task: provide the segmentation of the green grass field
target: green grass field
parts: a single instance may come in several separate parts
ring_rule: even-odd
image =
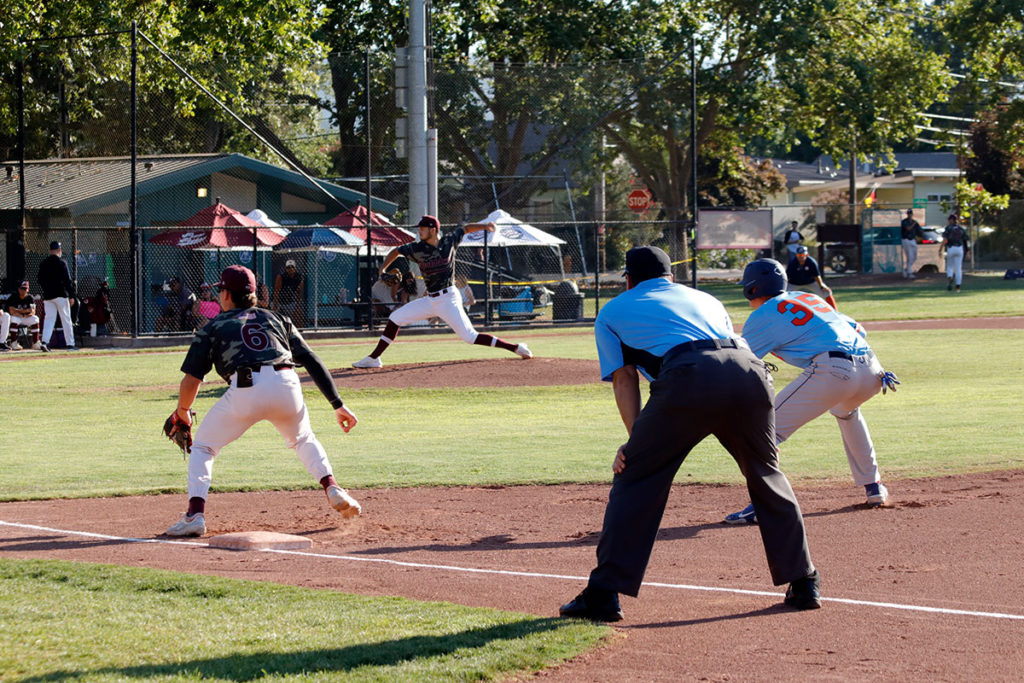
[[[279,680],[419,680],[444,670],[451,679],[488,679],[533,670],[592,646],[608,631],[592,626],[388,598],[366,598],[157,572],[66,564],[5,561],[0,562],[0,617],[5,645],[0,654],[0,680],[250,679],[233,671],[264,672]],[[339,480],[347,487],[609,482],[611,457],[625,436],[608,384],[488,389],[346,389],[342,396],[362,421],[348,436],[335,426],[330,408],[311,386],[306,392],[314,427],[329,453]],[[164,351],[35,354],[0,364],[0,453],[0,500],[184,492],[185,464],[159,430],[175,403],[184,346]],[[863,406],[885,480],[1022,467],[1024,451],[1017,396],[1024,371],[1024,334],[1017,330],[870,331],[869,338],[882,363],[904,381],[898,393],[876,397]],[[863,321],[908,318],[1016,315],[1024,310],[1024,286],[992,277],[973,277],[958,297],[931,283],[835,288],[842,310]],[[273,429],[263,423],[224,450],[218,460],[213,491],[311,488],[315,485]],[[800,430],[782,447],[783,469],[796,482],[850,481],[835,420],[825,415]],[[388,351],[389,364],[495,357],[494,350],[467,345],[448,335],[426,338],[407,335]],[[527,341],[538,356],[597,359],[592,336],[588,329],[501,332],[502,336]],[[730,457],[712,438],[696,449],[681,470],[678,481],[740,483],[741,477]],[[181,626],[211,595],[222,611],[187,651],[166,655],[176,641],[173,625],[148,633],[138,625],[163,621]],[[316,342],[313,346],[330,367],[342,367],[365,354],[373,339]],[[723,299],[738,324],[749,312],[735,284],[715,284],[707,289]],[[196,407],[201,417],[225,388],[216,380],[203,389]],[[779,363],[776,390],[796,375],[796,370]],[[352,611],[357,627],[340,629],[336,614]],[[253,610],[252,627],[236,617],[244,604]],[[62,624],[60,640],[42,640],[41,633],[54,634],[55,618]],[[103,610],[107,603],[123,605],[124,610]]]

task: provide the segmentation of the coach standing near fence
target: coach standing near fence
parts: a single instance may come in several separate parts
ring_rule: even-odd
[[[40,264],[37,278],[42,291],[44,303],[44,321],[40,348],[44,351],[48,351],[57,316],[60,316],[65,343],[68,350],[76,350],[72,321],[71,308],[75,300],[75,292],[67,264],[62,258],[62,250],[60,241],[52,241],[50,245],[50,253]]]
[[[761,526],[762,539],[774,585],[790,584],[784,603],[801,610],[821,607],[818,574],[810,558],[801,512],[789,483],[779,468],[774,438],[773,387],[767,368],[735,334],[724,306],[713,296],[672,282],[669,256],[659,248],[645,246],[631,249],[626,256],[626,291],[602,307],[594,326],[603,380],[612,382],[617,406],[630,438],[619,448],[613,464],[614,475],[597,552],[598,566],[592,571],[585,591],[559,609],[562,616],[614,622],[622,619],[618,593],[637,596],[676,473],[691,449],[712,433],[736,460],[745,477],[750,495],[771,517],[768,528]],[[641,410],[639,372],[651,380],[650,399]]]

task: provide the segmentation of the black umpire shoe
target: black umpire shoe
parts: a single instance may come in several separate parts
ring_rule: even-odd
[[[784,604],[799,610],[817,609],[822,607],[820,592],[820,575],[816,571],[809,576],[791,582],[784,598]]]
[[[622,620],[624,616],[620,606],[617,593],[588,586],[576,598],[560,607],[560,617],[589,619],[593,621],[614,622]]]

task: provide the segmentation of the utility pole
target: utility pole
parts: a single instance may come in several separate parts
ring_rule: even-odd
[[[408,222],[416,222],[421,215],[428,213],[429,195],[428,189],[427,120],[426,28],[426,0],[410,0],[408,62],[408,114],[407,125],[409,180]]]

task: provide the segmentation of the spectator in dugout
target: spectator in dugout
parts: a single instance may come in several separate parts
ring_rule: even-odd
[[[30,292],[30,285],[28,280],[23,280],[19,285],[17,291],[8,298],[4,305],[4,312],[8,317],[9,329],[14,331],[15,338],[8,344],[9,331],[6,329],[0,330],[0,336],[3,342],[0,346],[0,350],[17,350],[22,349],[16,335],[19,327],[23,325],[28,327],[33,349],[38,350],[44,350],[40,341],[40,318],[35,314],[36,302],[34,297]]]
[[[789,263],[786,269],[788,281],[788,291],[808,291],[819,295],[827,301],[833,291],[824,283],[820,269],[816,260],[809,256],[807,246],[800,245],[796,249],[796,255]]]
[[[198,327],[202,327],[218,315],[221,311],[219,301],[213,292],[212,287],[209,283],[203,282],[199,288],[199,295],[193,306],[193,316],[196,321]]]
[[[166,282],[164,293],[167,299],[166,306],[156,321],[156,331],[191,331],[195,329],[194,319],[192,312],[196,297],[181,281],[179,277],[173,276]]]

